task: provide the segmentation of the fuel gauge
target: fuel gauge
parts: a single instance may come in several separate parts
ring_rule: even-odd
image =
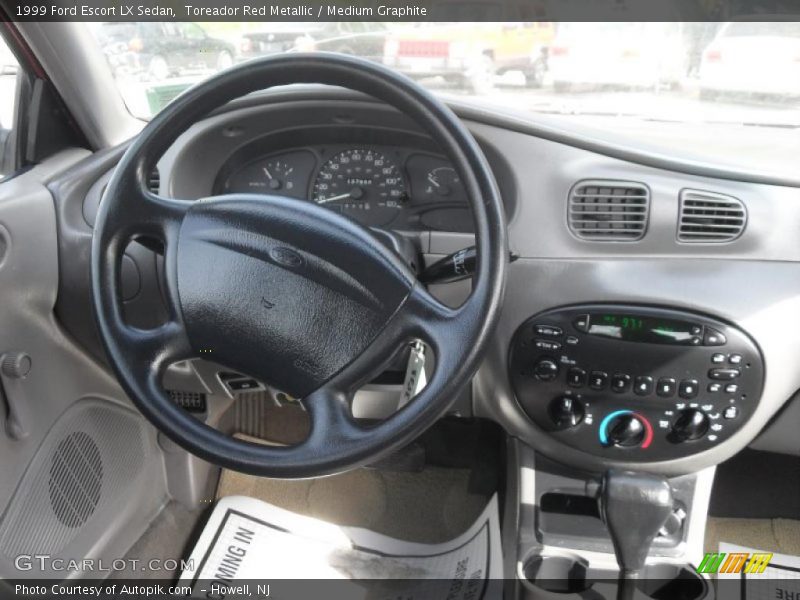
[[[294,168],[288,162],[278,159],[273,161],[269,161],[262,166],[262,171],[264,175],[266,184],[269,189],[273,191],[278,191],[284,189],[290,191],[295,188],[296,183],[292,176],[294,172]]]
[[[315,159],[311,153],[304,151],[297,151],[270,157],[261,158],[249,163],[233,173],[224,184],[224,193],[256,193],[282,195],[297,198],[307,198],[308,179],[315,163]]]

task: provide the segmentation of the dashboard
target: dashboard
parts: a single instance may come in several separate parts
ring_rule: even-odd
[[[710,168],[630,148],[624,149],[486,110],[453,104],[489,160],[505,204],[511,250],[518,258],[510,264],[502,313],[484,362],[459,406],[459,413],[495,420],[513,437],[564,464],[598,472],[611,465],[669,474],[691,473],[726,460],[748,445],[770,450],[799,453],[793,432],[781,415],[800,387],[800,339],[787,332],[800,330],[800,248],[793,242],[800,217],[800,187],[795,183]],[[196,199],[227,193],[280,193],[304,202],[318,202],[369,227],[390,228],[402,234],[428,264],[475,243],[460,178],[439,149],[407,117],[360,95],[316,90],[249,96],[207,117],[181,136],[159,161],[154,191],[177,198]],[[80,223],[72,217],[70,198],[59,199],[63,280],[58,311],[68,330],[80,340],[91,330],[88,269],[73,257],[88,255],[93,217],[118,155],[94,158],[95,180],[89,187],[64,186],[79,205]],[[140,247],[129,251],[126,311],[144,325],[157,311],[159,257]],[[696,232],[720,211],[738,210],[738,230],[723,241],[697,238]],[[626,226],[614,236],[605,235],[604,211],[585,207],[588,199],[625,212]],[[469,294],[469,281],[435,286],[431,291],[445,303],[457,305]],[[705,202],[701,216],[691,212],[691,202]],[[621,193],[630,208],[612,206]],[[712,340],[714,330],[725,338],[721,345]]]
[[[319,144],[284,149],[264,155],[252,156],[251,152],[259,153],[258,147],[249,147],[239,151],[223,165],[214,186],[214,194],[245,193],[274,193],[316,203],[343,214],[366,226],[414,231],[433,230],[471,232],[473,228],[471,215],[460,176],[446,158],[408,147],[339,144]]]

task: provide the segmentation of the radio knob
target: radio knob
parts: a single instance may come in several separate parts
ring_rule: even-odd
[[[704,437],[709,428],[709,419],[704,411],[696,409],[686,409],[681,411],[677,419],[673,425],[672,431],[676,440],[680,442],[696,440]]]
[[[625,413],[614,417],[608,424],[606,429],[608,442],[614,446],[623,447],[629,447],[638,446],[644,440],[646,431],[644,425],[640,419],[632,413]]]
[[[583,420],[585,411],[581,402],[573,397],[567,396],[562,396],[555,399],[550,403],[549,412],[551,418],[558,428],[564,429],[576,426]]]
[[[543,381],[552,381],[558,374],[559,370],[559,366],[554,360],[547,358],[541,358],[534,366],[534,373],[537,378]]]

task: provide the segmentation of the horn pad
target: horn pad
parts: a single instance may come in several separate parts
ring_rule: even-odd
[[[196,354],[257,378],[300,399],[320,387],[365,350],[405,301],[415,281],[412,272],[365,229],[336,213],[308,202],[276,196],[230,195],[200,200],[189,209],[181,227],[175,256],[178,297],[188,337]]]

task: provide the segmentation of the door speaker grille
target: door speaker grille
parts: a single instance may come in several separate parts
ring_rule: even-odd
[[[89,435],[81,430],[67,435],[57,446],[52,459],[49,482],[49,495],[53,510],[59,521],[68,527],[74,528],[83,525],[94,512],[100,499],[103,477],[102,459],[97,445]]]
[[[103,528],[125,510],[130,498],[140,486],[147,485],[144,466],[151,461],[151,444],[141,418],[131,411],[105,401],[86,399],[76,403],[57,421],[41,444],[18,486],[0,523],[0,562],[22,554],[57,554],[68,549],[73,542],[83,544],[81,534],[90,528]]]

